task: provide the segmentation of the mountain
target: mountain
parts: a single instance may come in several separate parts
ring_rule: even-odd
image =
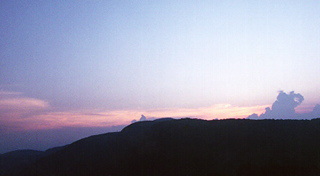
[[[136,122],[126,127],[120,132],[110,133],[92,136],[75,142],[51,154],[42,157],[18,174],[26,176],[43,176],[47,175],[72,176],[96,176],[100,175],[125,176],[149,176],[176,175],[180,176],[185,175],[247,176],[256,175],[265,176],[269,175],[280,176],[320,175],[320,119],[310,120],[219,120],[209,121],[194,119],[185,119],[175,120]]]
[[[54,147],[56,148],[52,148],[45,151],[27,150],[18,150],[6,153],[0,155],[0,175],[16,175],[24,171],[29,165],[34,163],[39,159],[46,156],[50,155],[58,151],[63,149],[65,147]]]
[[[43,152],[39,151],[31,150],[20,150],[16,151],[10,152],[0,155],[0,175],[5,175],[9,173],[13,173],[16,172],[17,168],[21,169],[25,167],[29,164],[35,161],[43,156]]]

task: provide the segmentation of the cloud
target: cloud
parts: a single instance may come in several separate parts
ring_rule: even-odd
[[[315,116],[320,116],[320,106],[318,103],[313,109],[313,111],[311,113]]]
[[[25,130],[54,129],[68,127],[104,127],[130,124],[132,118],[141,116],[140,120],[149,120],[166,117],[179,118],[189,117],[194,118],[200,118],[210,120],[218,118],[218,119],[233,118],[244,118],[254,112],[262,112],[265,106],[259,106],[245,107],[233,106],[229,104],[217,104],[209,107],[191,108],[166,108],[162,109],[140,110],[133,109],[129,110],[107,110],[109,111],[95,109],[79,110],[67,110],[59,111],[52,107],[47,108],[48,104],[41,101],[37,103],[28,103],[28,106],[25,105],[21,107],[27,107],[29,113],[25,113],[11,116],[11,129],[20,131]],[[30,114],[32,108],[38,108],[41,109]],[[16,105],[15,100],[12,104]],[[142,117],[141,114],[145,114]]]
[[[320,118],[320,105],[318,104],[316,105],[315,105],[312,111],[308,113],[303,113],[299,114],[299,118],[306,119]]]
[[[43,111],[48,110],[50,106],[49,103],[43,100],[37,99],[35,98],[23,97],[22,93],[18,92],[14,92],[0,91],[0,122],[2,127],[7,127],[2,129],[2,131],[15,130],[20,128],[24,125],[19,122],[23,119],[25,119],[33,116],[36,114],[42,113]]]
[[[140,120],[139,118],[139,121],[146,121],[147,120],[146,115],[145,117],[142,113]],[[138,121],[134,119],[134,120],[131,121],[131,123],[134,123]]]
[[[26,118],[33,114],[36,114],[48,109],[49,107],[49,103],[45,101],[33,98],[30,98],[24,97],[22,98],[0,98],[0,119],[3,123],[7,123],[12,122],[12,123],[21,118]]]
[[[43,100],[23,96],[23,93],[21,92],[6,91],[0,90],[0,110],[1,112],[10,111],[25,111],[42,109],[47,108],[49,107],[49,103]]]
[[[45,101],[37,99],[31,98],[8,98],[4,99],[0,99],[0,110],[30,110],[41,109],[49,107],[49,103]]]
[[[247,117],[247,118],[252,119],[304,119],[319,118],[320,114],[320,106],[318,105],[315,106],[312,112],[308,113],[296,113],[295,108],[299,106],[304,100],[304,98],[301,94],[297,93],[294,93],[294,91],[289,92],[291,93],[286,93],[282,91],[280,91],[277,97],[277,100],[273,103],[271,108],[269,107],[265,108],[265,112],[263,113],[259,116],[259,115],[255,113]]]
[[[141,115],[141,117],[139,121],[146,121],[148,119],[143,115]]]
[[[272,108],[273,109],[267,108],[266,107],[266,112],[260,116],[263,118],[275,118],[288,119],[293,118],[296,116],[295,109],[297,106],[301,104],[304,99],[304,98],[301,94],[297,94],[292,91],[288,94],[282,91],[280,91],[277,97],[277,100],[273,103]]]

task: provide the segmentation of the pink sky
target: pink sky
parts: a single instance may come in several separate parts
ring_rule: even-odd
[[[21,96],[21,94],[13,92],[1,92],[4,98],[0,98],[0,107],[1,113],[0,119],[1,123],[13,130],[26,130],[47,129],[51,129],[65,127],[97,127],[121,125],[129,124],[134,119],[138,120],[143,113],[147,118],[151,119],[165,117],[181,118],[185,117],[198,118],[210,120],[214,119],[237,118],[244,118],[253,113],[261,114],[268,105],[248,106],[245,107],[241,106],[236,106],[229,104],[216,104],[208,107],[192,108],[166,108],[143,110],[132,109],[124,110],[110,110],[96,109],[74,110],[58,110],[55,107],[51,106],[49,102],[43,100]]]

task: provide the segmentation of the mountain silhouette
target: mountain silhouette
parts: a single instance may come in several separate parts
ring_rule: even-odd
[[[18,150],[10,152],[0,155],[0,175],[16,175],[20,173],[25,169],[31,164],[35,162],[39,159],[41,158],[52,154],[63,149],[65,147],[54,147],[56,148],[52,148],[45,151],[27,150]]]
[[[40,157],[19,173],[16,172],[10,175],[39,176],[53,175],[66,176],[97,176],[101,175],[124,176],[180,176],[185,175],[240,176],[250,176],[256,175],[265,176],[269,175],[280,176],[320,175],[320,119],[308,120],[236,120],[232,119],[226,120],[216,120],[210,121],[194,119],[163,120],[136,122],[126,127],[120,132],[101,134],[82,139],[64,147],[48,155]]]

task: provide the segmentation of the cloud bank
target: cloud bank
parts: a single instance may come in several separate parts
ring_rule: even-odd
[[[280,91],[275,102],[273,103],[271,108],[269,107],[265,108],[265,112],[263,113],[259,116],[259,115],[255,113],[247,117],[247,118],[252,119],[306,119],[319,118],[320,116],[320,105],[317,104],[313,109],[313,111],[309,113],[296,113],[295,108],[299,106],[304,100],[304,97],[300,94],[293,91],[289,93],[285,93],[284,91]]]

